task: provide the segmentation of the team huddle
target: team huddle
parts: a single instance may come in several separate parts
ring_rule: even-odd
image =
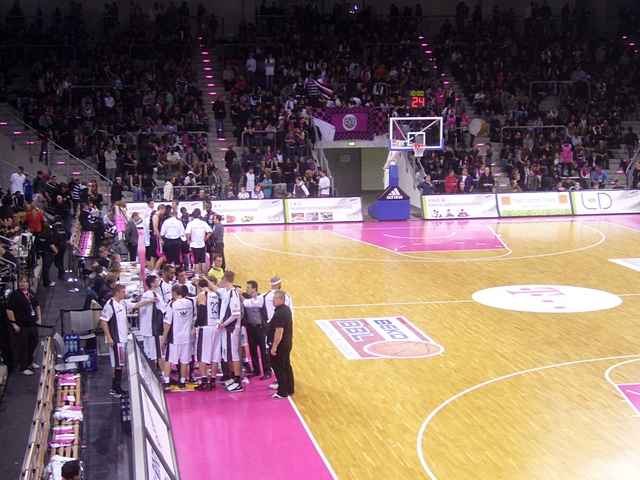
[[[139,302],[133,303],[124,299],[124,288],[116,288],[112,298],[106,303],[100,316],[107,341],[112,345],[111,354],[114,377],[112,394],[119,397],[123,392],[120,386],[124,359],[124,343],[128,334],[127,311],[137,309],[139,313],[139,328],[145,356],[159,367],[166,390],[170,390],[173,383],[183,390],[188,382],[197,383],[196,391],[214,390],[219,366],[226,391],[239,392],[244,389],[242,376],[260,376],[264,380],[269,379],[273,369],[277,381],[269,386],[277,391],[272,397],[285,398],[294,393],[290,356],[292,337],[291,297],[281,290],[282,282],[278,277],[271,278],[271,290],[265,294],[259,294],[257,281],[248,281],[244,292],[235,284],[235,273],[227,270],[219,281],[214,277],[194,277],[194,281],[188,281],[186,270],[165,264],[161,277],[150,275],[145,280],[146,289]],[[172,366],[178,369],[178,380],[173,380],[171,376]],[[247,346],[250,353],[251,367],[243,356]]]

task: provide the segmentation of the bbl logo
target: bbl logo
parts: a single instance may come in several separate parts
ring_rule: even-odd
[[[342,125],[344,129],[348,131],[352,131],[357,128],[358,124],[358,121],[356,116],[352,114],[347,114],[343,117],[342,121]]]
[[[343,355],[349,360],[364,359],[400,359],[423,358],[438,355],[444,351],[443,347],[421,331],[407,319],[401,316],[393,317],[361,318],[333,320],[321,320],[315,321]]]

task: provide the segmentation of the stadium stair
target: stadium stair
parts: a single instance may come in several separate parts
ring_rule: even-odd
[[[47,167],[44,163],[40,163],[41,141],[37,131],[22,121],[15,110],[8,103],[0,103],[0,131],[2,150],[6,156],[3,159],[1,169],[8,165],[15,167],[21,165],[33,178],[37,171]],[[100,175],[98,171],[86,161],[85,162],[50,140],[48,149],[49,163],[48,168],[51,174],[56,175],[60,181],[66,181],[73,176],[78,177],[83,181],[96,180],[100,191],[108,194],[110,187],[110,181]]]
[[[197,52],[195,64],[198,71],[198,84],[202,94],[202,100],[208,115],[209,132],[208,139],[208,149],[212,156],[214,164],[222,178],[223,189],[226,193],[229,180],[229,174],[225,166],[224,157],[229,146],[234,143],[232,124],[229,118],[230,105],[226,104],[227,112],[224,127],[224,138],[217,138],[216,126],[212,106],[213,102],[219,97],[224,98],[225,94],[222,79],[223,64],[220,60],[215,48],[206,47],[201,44]],[[208,66],[212,70],[205,70]]]

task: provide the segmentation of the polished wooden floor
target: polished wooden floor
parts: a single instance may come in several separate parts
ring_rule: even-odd
[[[498,235],[505,246],[495,250],[446,251],[403,254],[350,238],[338,230],[261,227],[226,232],[228,265],[238,273],[240,282],[255,278],[264,290],[271,275],[278,274],[295,301],[294,366],[297,384],[295,402],[339,479],[529,479],[640,479],[640,419],[612,383],[640,383],[640,272],[609,262],[613,258],[640,257],[640,221],[632,217],[583,218],[579,219],[530,219],[513,222],[475,221],[442,227],[454,231],[484,224]],[[315,320],[387,316],[403,315],[445,348],[443,355],[419,359],[347,360],[317,325]],[[491,287],[527,284],[566,285],[603,290],[620,296],[624,303],[615,308],[585,313],[529,313],[484,306],[472,300],[473,292]],[[374,228],[393,230],[398,224],[388,223]],[[426,238],[435,225],[422,227]]]

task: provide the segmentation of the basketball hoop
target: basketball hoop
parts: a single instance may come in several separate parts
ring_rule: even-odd
[[[421,143],[415,143],[412,146],[415,158],[422,158],[424,153],[426,149],[426,145]]]

